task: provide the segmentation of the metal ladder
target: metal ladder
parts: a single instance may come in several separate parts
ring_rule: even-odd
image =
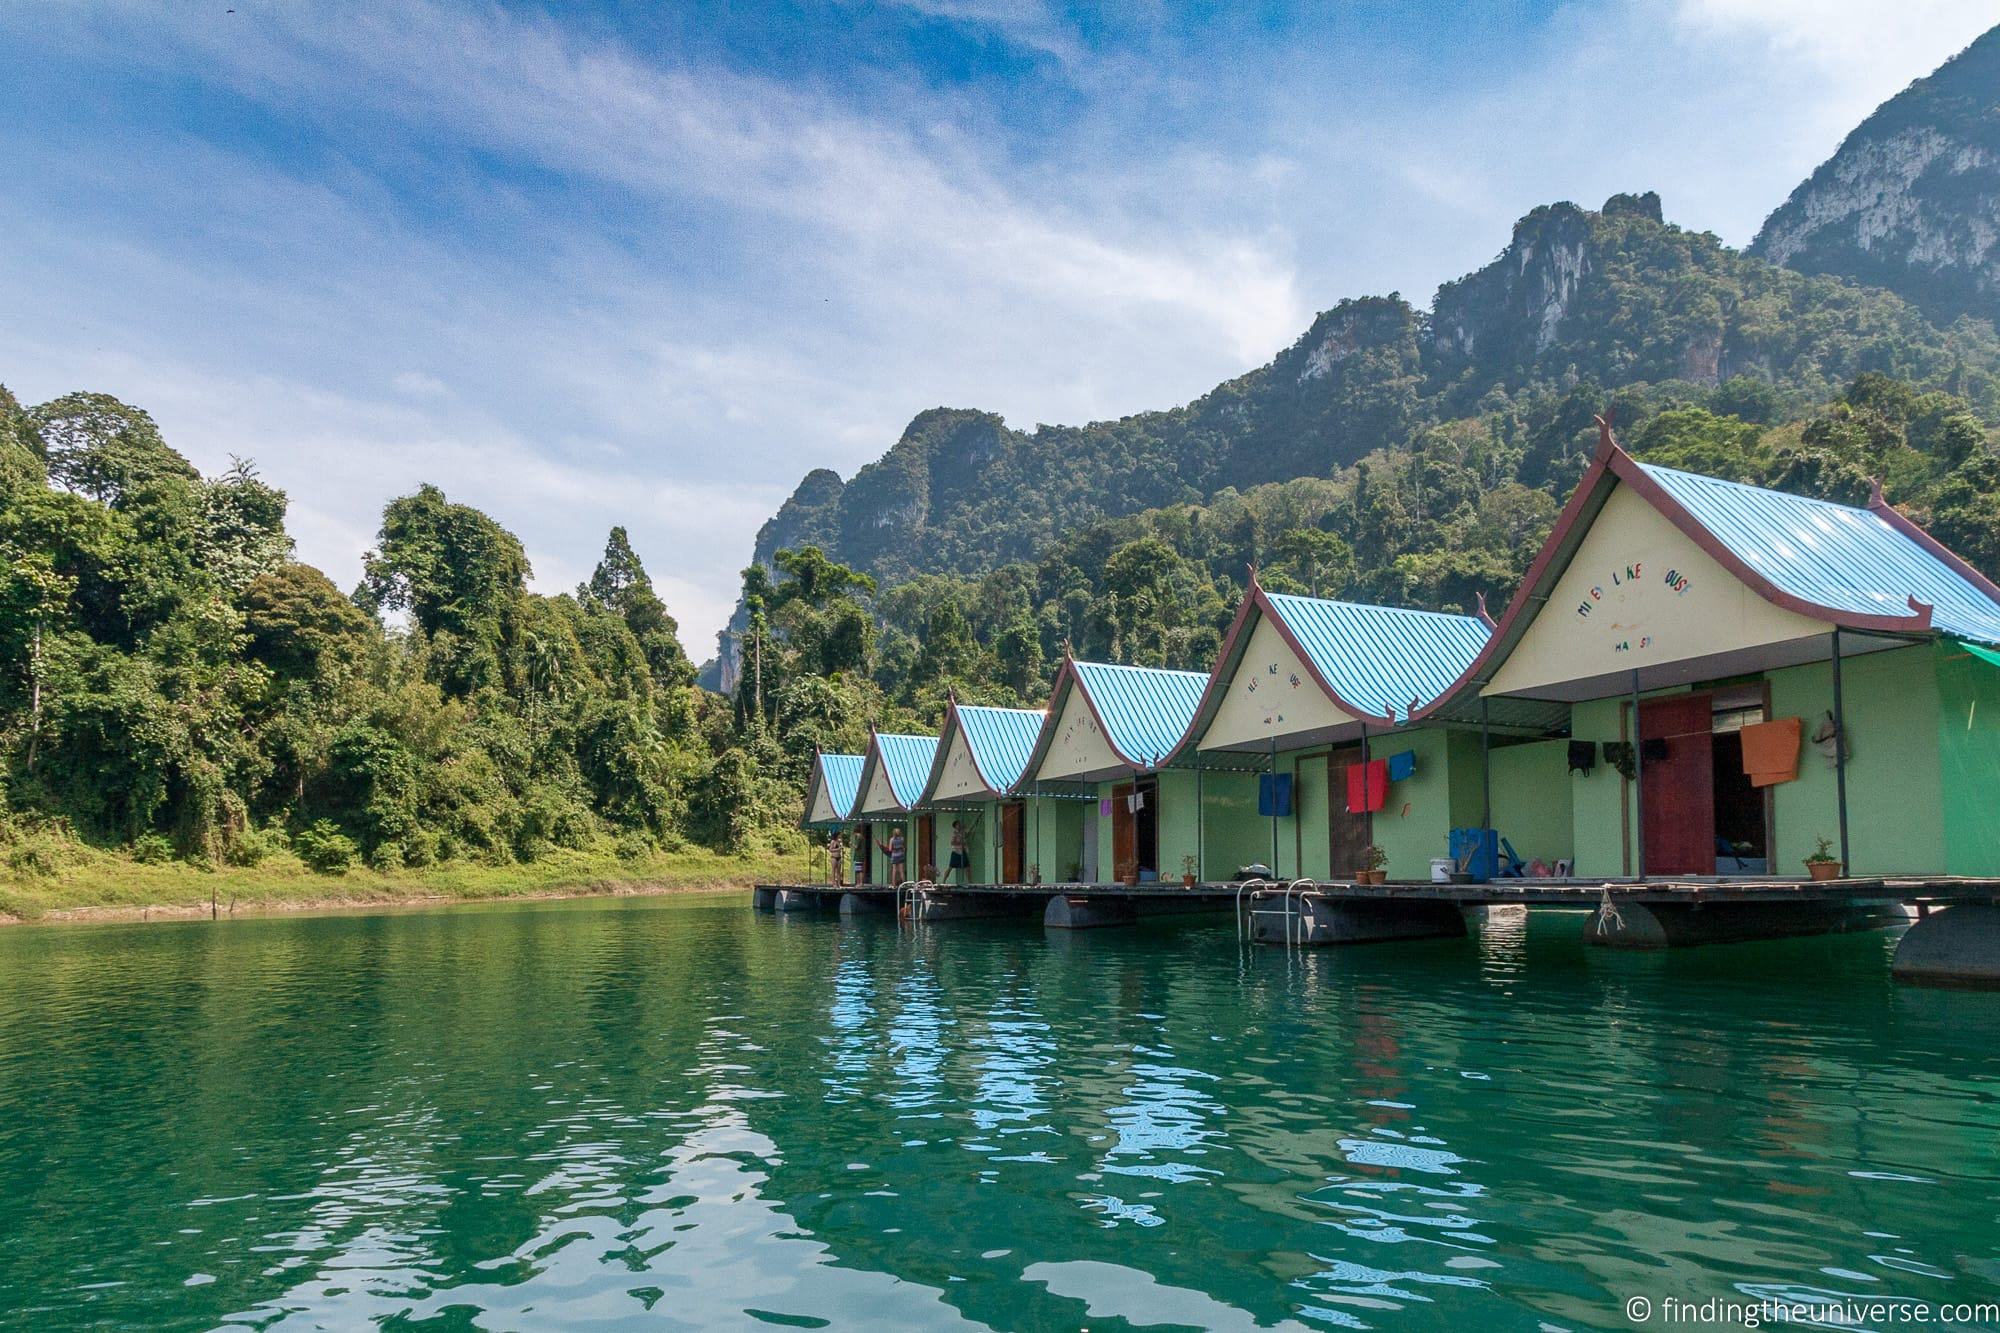
[[[1283,919],[1282,933],[1287,949],[1303,943],[1304,898],[1319,887],[1317,881],[1300,877],[1282,887],[1281,906],[1275,909],[1256,906],[1259,895],[1280,887],[1274,882],[1259,879],[1242,882],[1237,893],[1237,924],[1239,944],[1245,936],[1245,914],[1242,908],[1242,895],[1245,890],[1251,891],[1251,907],[1247,915],[1253,920],[1260,917]],[[1253,928],[1249,933],[1253,943],[1255,938]]]

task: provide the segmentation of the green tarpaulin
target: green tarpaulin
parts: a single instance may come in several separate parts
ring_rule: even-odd
[[[1959,646],[1975,657],[1979,658],[1994,666],[2000,666],[2000,649],[1992,648],[1960,641]]]

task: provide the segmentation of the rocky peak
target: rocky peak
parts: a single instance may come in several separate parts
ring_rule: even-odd
[[[1494,358],[1526,360],[1555,343],[1579,288],[1593,268],[1591,214],[1574,204],[1565,202],[1538,207],[1516,223],[1509,245],[1492,264],[1438,290],[1431,325],[1434,349],[1445,363]],[[1619,195],[1611,203],[1647,197]],[[1658,197],[1650,196],[1657,211]]]
[[[1751,248],[1753,254],[1802,272],[1831,275],[1896,291],[1942,325],[1965,314],[2000,322],[2000,28],[1996,27],[1940,68],[1879,107],[1767,220]]]

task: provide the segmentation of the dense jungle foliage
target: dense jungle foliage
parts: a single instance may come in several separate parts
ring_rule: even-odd
[[[796,798],[743,758],[727,702],[697,689],[671,617],[622,529],[613,529],[590,582],[561,597],[531,594],[522,544],[494,519],[427,486],[388,505],[361,586],[350,595],[292,556],[284,497],[245,463],[207,479],[165,442],[146,412],[99,393],[76,393],[27,409],[0,388],[0,656],[1,854],[14,875],[55,874],[78,847],[125,847],[135,858],[246,866],[282,854],[323,871],[531,862],[555,849],[597,849],[632,858],[693,843],[742,851],[756,829],[784,843]]]

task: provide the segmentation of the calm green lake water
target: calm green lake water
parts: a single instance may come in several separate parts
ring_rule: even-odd
[[[1318,951],[1239,950],[1228,925],[1047,935],[1037,926],[773,918],[734,895],[299,919],[0,931],[0,1324],[9,1327],[629,1327],[1623,1329],[1624,1299],[1826,1293],[1941,1301],[2000,1300],[2000,997],[1892,987],[1882,934],[1640,957],[1586,952],[1575,916],[1495,923],[1471,940]]]

